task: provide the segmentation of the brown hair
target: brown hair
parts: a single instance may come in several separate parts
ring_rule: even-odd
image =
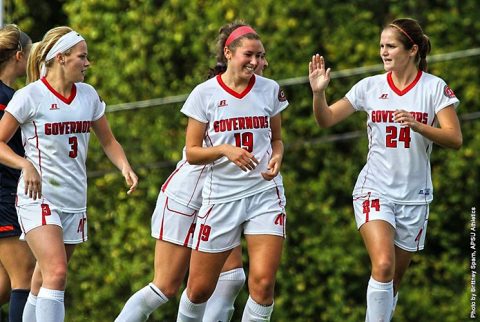
[[[227,60],[224,54],[225,43],[227,39],[233,31],[240,27],[249,25],[243,21],[239,20],[225,25],[220,28],[216,46],[216,63],[215,67],[209,69],[208,78],[211,78],[226,71],[227,67]],[[240,45],[242,39],[246,38],[249,39],[255,39],[259,40],[260,38],[257,34],[251,33],[247,33],[237,38],[231,42],[228,46],[229,49],[234,52],[236,48]]]
[[[415,60],[418,65],[420,70],[427,71],[427,63],[426,56],[430,53],[431,49],[431,44],[429,38],[423,31],[421,27],[417,21],[413,19],[409,18],[401,18],[395,20],[389,24],[386,28],[391,28],[397,31],[400,41],[404,46],[407,50],[412,48],[415,43],[418,47],[418,51]]]
[[[25,53],[26,48],[31,44],[31,40],[29,36],[18,28],[18,26],[14,24],[8,24],[0,29],[0,70],[2,70],[5,66],[11,57],[15,55],[19,51]]]
[[[50,50],[59,39],[64,35],[72,31],[71,27],[63,26],[59,26],[51,29],[46,33],[41,41],[37,43],[35,43],[31,50],[28,60],[27,65],[27,84],[37,80],[40,78],[40,72],[41,64],[45,63],[46,69],[52,66],[54,59],[48,61],[44,61],[47,55]],[[69,49],[63,54],[67,55],[72,51]]]

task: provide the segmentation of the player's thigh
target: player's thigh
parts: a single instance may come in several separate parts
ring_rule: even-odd
[[[154,284],[163,291],[169,293],[176,293],[184,278],[189,265],[191,249],[187,247],[181,246],[165,241],[159,240],[157,238],[155,246],[154,275]],[[167,296],[172,297],[167,294]]]
[[[28,245],[25,241],[21,241],[17,236],[13,237],[5,238],[0,239],[0,258],[4,267],[10,278],[12,287],[15,288],[29,288],[31,278],[35,265],[35,259]]]
[[[192,250],[190,261],[188,284],[188,296],[194,303],[203,302],[207,300],[213,292],[216,286],[222,268],[227,258],[231,252],[231,250],[229,250],[222,252],[209,253],[200,251]]]
[[[240,268],[243,267],[242,258],[242,247],[239,245],[232,250],[225,263],[223,267],[222,268],[222,272],[226,272],[236,268]]]
[[[278,269],[281,259],[284,241],[283,237],[271,235],[244,235],[247,242],[247,247],[249,259],[249,272],[253,277],[258,276],[273,277]]]

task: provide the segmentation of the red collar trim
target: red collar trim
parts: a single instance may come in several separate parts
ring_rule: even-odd
[[[67,98],[62,95],[55,90],[48,82],[44,76],[41,80],[50,91],[61,100],[65,103],[68,104],[69,104],[72,102],[76,95],[76,91],[77,92],[75,84],[72,84],[72,88],[70,96]]]
[[[0,104],[0,111],[2,111],[6,109],[6,105]]]
[[[243,91],[244,92],[239,93],[228,87],[223,81],[220,73],[216,78],[221,87],[230,94],[235,97],[240,99],[247,95],[255,84],[256,78],[254,74],[251,77],[247,86]]]
[[[420,69],[412,83],[409,84],[405,89],[401,90],[396,87],[393,81],[392,76],[392,72],[389,72],[387,75],[387,80],[390,87],[394,92],[400,96],[402,96],[411,90],[418,82],[422,75],[422,71]]]

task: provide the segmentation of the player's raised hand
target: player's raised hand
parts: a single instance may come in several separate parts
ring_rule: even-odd
[[[261,173],[264,179],[269,181],[276,177],[278,174],[280,170],[281,165],[281,161],[282,161],[280,156],[275,156],[271,158],[269,162],[267,171]]]
[[[122,174],[124,177],[128,186],[130,187],[128,191],[127,190],[127,194],[131,194],[134,190],[135,191],[138,184],[138,178],[137,176],[131,168],[132,167],[126,167],[126,168],[122,170]]]
[[[34,200],[41,198],[42,192],[42,185],[41,178],[37,171],[31,162],[27,161],[26,166],[22,168],[22,173],[25,185],[25,194]]]
[[[315,93],[324,92],[327,87],[330,81],[330,68],[325,69],[325,62],[323,56],[317,55],[313,55],[311,60],[309,63],[309,79],[312,91]]]
[[[230,145],[225,145],[225,150],[223,154],[232,162],[236,165],[243,171],[253,170],[259,162],[254,156],[253,154],[242,148],[237,147]]]

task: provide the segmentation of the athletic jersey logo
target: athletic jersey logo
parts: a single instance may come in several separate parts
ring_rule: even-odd
[[[59,109],[57,104],[56,103],[52,103],[51,106],[50,110],[58,110]]]
[[[280,89],[278,96],[278,100],[281,102],[283,102],[287,100],[286,95],[282,89]]]
[[[218,105],[218,107],[225,107],[229,105],[227,103],[226,100],[221,100]]]
[[[454,98],[455,96],[455,95],[452,89],[447,85],[445,85],[444,90],[444,95],[449,98]]]
[[[388,94],[380,94],[382,95],[378,98],[381,99],[388,99]]]

